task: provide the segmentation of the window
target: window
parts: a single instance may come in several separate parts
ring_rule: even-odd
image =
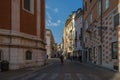
[[[95,46],[93,49],[93,56],[95,60]]]
[[[88,29],[88,22],[86,20],[86,29]]]
[[[101,36],[101,27],[99,27],[98,30],[98,35]]]
[[[89,48],[89,61],[93,60],[92,59],[92,48]]]
[[[103,0],[105,1],[104,3],[105,5],[104,4],[105,10],[109,8],[109,0]]]
[[[98,0],[98,15],[101,16],[101,0]]]
[[[117,59],[118,57],[118,42],[113,42],[112,45],[112,59]]]
[[[80,23],[82,23],[82,17],[80,17]]]
[[[34,13],[34,0],[23,0],[23,7],[25,11],[32,13]]]
[[[92,24],[92,12],[90,15],[90,24]]]
[[[26,51],[25,58],[26,56],[26,60],[32,60],[32,52],[30,51]]]
[[[30,0],[24,0],[24,9],[28,10],[29,12],[30,10]]]
[[[118,14],[114,16],[114,27],[116,28],[119,24],[119,14]]]
[[[96,38],[96,31],[94,31],[94,38]]]
[[[75,33],[75,47],[77,47],[77,30]]]

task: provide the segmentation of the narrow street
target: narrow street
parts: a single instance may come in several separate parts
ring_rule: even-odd
[[[37,71],[32,70],[34,71],[29,72],[25,75],[24,75],[20,74],[23,75],[18,77],[9,78],[9,80],[120,80],[118,79],[112,79],[116,76],[115,75],[114,76],[115,72],[108,70],[92,65],[81,63],[73,61],[74,62],[69,61],[65,61],[65,63],[63,65],[61,64],[59,59],[52,59],[48,62],[51,63],[52,63],[52,64],[45,68],[36,70]],[[5,80],[3,79],[1,79],[0,77],[1,80]],[[24,74],[24,72],[22,73]]]

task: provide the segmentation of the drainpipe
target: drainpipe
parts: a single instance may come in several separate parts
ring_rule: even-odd
[[[11,60],[11,49],[12,37],[12,7],[10,11],[11,11],[10,14],[11,12],[10,16],[10,20],[11,18],[10,22],[10,26],[9,39],[9,45],[8,43],[9,47],[9,64]],[[11,8],[12,6],[12,0],[11,2]]]

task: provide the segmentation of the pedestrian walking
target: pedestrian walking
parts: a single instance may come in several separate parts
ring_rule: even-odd
[[[64,58],[63,55],[60,56],[61,64],[65,63],[64,62]]]

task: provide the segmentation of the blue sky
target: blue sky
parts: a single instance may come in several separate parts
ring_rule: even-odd
[[[52,32],[56,43],[60,44],[62,41],[62,34],[65,22],[66,22],[66,20],[71,13],[72,11],[76,11],[77,9],[82,7],[82,0],[46,0],[46,28],[51,30]]]

